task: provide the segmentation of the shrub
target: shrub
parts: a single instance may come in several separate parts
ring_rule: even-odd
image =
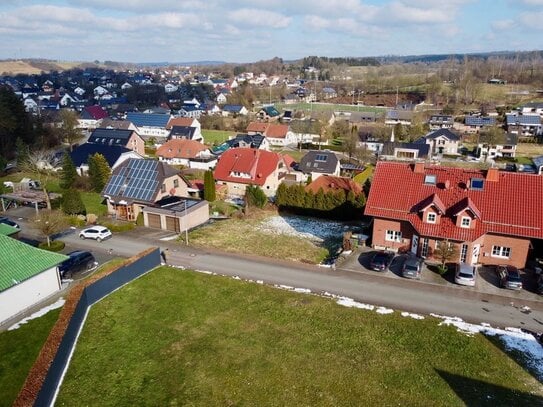
[[[69,189],[64,192],[62,198],[62,209],[64,213],[71,215],[86,214],[86,210],[79,191],[74,189]]]
[[[136,221],[136,225],[139,226],[144,226],[144,217],[142,212],[140,212],[137,217]]]
[[[448,269],[448,267],[444,264],[440,264],[437,266],[437,270],[438,274],[443,275],[447,273]]]
[[[42,242],[37,246],[41,249],[53,252],[57,252],[63,250],[65,246],[65,244],[63,241],[55,240],[51,242],[49,247],[46,242]]]

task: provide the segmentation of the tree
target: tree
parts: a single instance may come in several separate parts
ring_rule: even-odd
[[[72,150],[72,145],[78,140],[83,137],[80,131],[77,127],[78,123],[78,116],[76,112],[66,109],[61,109],[59,115],[61,122],[61,126],[58,131],[59,131],[59,138],[63,141],[69,145],[70,151]]]
[[[29,158],[30,151],[28,145],[19,137],[17,137],[16,142],[16,147],[17,163],[20,168],[24,167],[27,163]]]
[[[349,124],[348,121],[344,120],[339,120],[335,122],[330,126],[330,130],[329,134],[335,139],[342,138],[344,138],[350,134]]]
[[[67,226],[66,217],[59,211],[47,210],[43,210],[34,218],[34,222],[37,228],[40,232],[47,240],[47,244],[50,248],[51,242],[51,236],[60,232]]]
[[[62,198],[61,205],[63,212],[67,214],[73,215],[86,214],[86,209],[82,199],[81,194],[78,190],[74,189],[69,189],[64,192]]]
[[[51,204],[49,194],[47,190],[47,185],[50,179],[55,176],[56,162],[52,153],[44,150],[37,150],[29,153],[27,160],[18,167],[24,172],[30,173],[35,178],[39,181],[47,205],[47,209],[51,210]]]
[[[102,154],[97,153],[89,157],[88,162],[89,169],[88,173],[93,191],[100,193],[102,191],[111,175],[111,169],[108,164],[105,158]]]
[[[59,186],[63,189],[68,189],[72,188],[78,176],[76,168],[69,154],[65,153],[63,157],[62,164],[62,169],[60,172],[60,177]]]
[[[250,185],[246,187],[245,198],[246,206],[255,206],[259,208],[263,208],[267,201],[267,198],[263,190],[258,186]]]
[[[213,171],[209,170],[205,172],[204,177],[204,199],[209,202],[212,202],[216,200],[216,193],[215,180],[213,176]]]
[[[356,156],[359,149],[358,143],[359,141],[358,134],[354,126],[349,135],[343,138],[342,149],[343,152],[348,155],[349,162],[354,157],[352,156]]]
[[[288,192],[288,188],[286,184],[284,183],[280,183],[276,191],[275,199],[275,203],[279,208],[283,206],[287,206]]]
[[[404,136],[403,126],[401,123],[397,123],[394,127],[394,133],[396,141],[401,140],[403,140]]]
[[[488,129],[481,132],[479,138],[479,142],[482,142],[484,145],[485,162],[488,155],[489,150],[494,147],[498,144],[505,144],[505,134],[504,130],[498,127],[494,126]]]
[[[447,239],[438,242],[436,249],[434,251],[434,257],[437,257],[440,261],[440,272],[443,273],[446,271],[445,263],[450,261],[457,256],[457,251],[456,246]]]

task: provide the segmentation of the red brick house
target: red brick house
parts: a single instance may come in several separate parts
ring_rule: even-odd
[[[422,257],[430,258],[439,241],[448,240],[457,247],[458,258],[454,260],[471,264],[491,265],[506,264],[521,267],[525,266],[532,239],[543,239],[543,176],[499,171],[496,167],[488,170],[465,169],[437,166],[426,166],[422,161],[414,164],[391,162],[378,162],[364,213],[374,218],[373,231],[373,247],[410,251]]]

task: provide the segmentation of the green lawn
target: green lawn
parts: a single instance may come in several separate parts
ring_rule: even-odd
[[[85,206],[87,214],[94,214],[98,216],[106,215],[107,211],[107,205],[101,203],[104,199],[99,193],[93,192],[81,192],[81,197]]]
[[[355,105],[334,104],[328,103],[305,103],[285,104],[279,103],[275,105],[279,111],[288,110],[318,111],[327,111],[364,112],[380,112],[384,114],[387,108],[369,106]]]
[[[284,291],[252,283],[165,267],[161,267],[126,286],[94,306],[91,310],[57,400],[57,406],[87,405],[92,406],[213,406],[236,405],[259,406],[337,406],[392,405],[447,406],[479,405],[536,405],[543,394],[540,384],[493,343],[483,336],[468,337],[452,327],[438,327],[438,320],[430,318],[420,321],[401,317],[398,312],[388,315],[340,306],[330,299]]]
[[[13,331],[5,331],[0,333],[0,407],[11,406],[18,394],[26,378],[28,373],[36,358],[50,331],[57,319],[61,309],[57,309],[49,312],[42,317],[32,320]]]
[[[231,137],[236,135],[238,133],[233,131],[213,130],[202,129],[202,135],[206,144],[207,145],[211,145],[215,144],[220,145]]]

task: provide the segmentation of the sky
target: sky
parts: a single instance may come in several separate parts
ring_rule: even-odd
[[[39,58],[69,61],[172,62],[214,61],[251,62],[279,57],[289,61],[311,55],[332,57],[469,53],[492,51],[526,51],[543,49],[543,0],[256,0],[37,0],[0,0],[0,59]]]

